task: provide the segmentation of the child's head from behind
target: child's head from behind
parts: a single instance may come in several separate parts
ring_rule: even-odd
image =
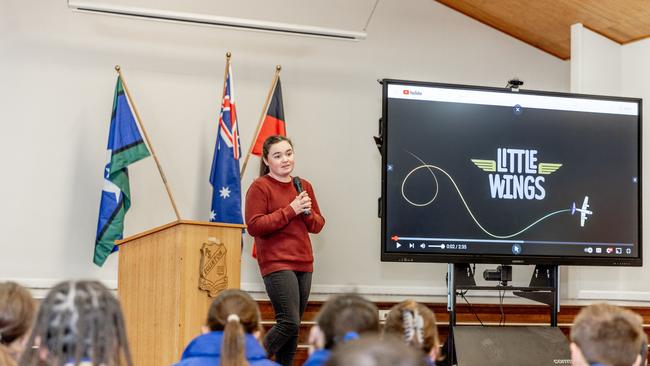
[[[35,303],[29,291],[18,284],[13,282],[0,283],[0,343],[14,352],[21,352],[27,335],[31,327],[35,313]]]
[[[213,301],[208,313],[207,326],[212,331],[220,331],[224,330],[228,322],[229,315],[232,321],[234,317],[230,315],[235,315],[246,333],[253,333],[260,330],[260,316],[259,309],[256,302],[249,294],[237,289],[226,289],[218,294]]]
[[[380,339],[375,336],[369,336],[356,340],[352,341],[337,347],[330,358],[325,365],[328,366],[426,366],[424,358],[414,349],[401,342],[397,342],[392,339]]]
[[[389,334],[397,337],[410,345],[435,358],[439,344],[438,332],[434,313],[427,307],[412,300],[406,300],[394,306],[387,314],[384,329],[384,334]]]
[[[571,332],[571,348],[574,365],[587,365],[595,363],[614,366],[627,365],[633,365],[641,359],[640,351],[645,338],[643,334],[641,317],[629,310],[605,303],[601,303],[588,306],[581,310],[575,319]]]
[[[247,365],[245,357],[246,347],[245,333],[252,334],[258,336],[261,332],[260,317],[259,307],[249,294],[237,289],[228,289],[219,293],[212,303],[208,313],[207,326],[212,331],[223,331],[223,338],[221,346],[221,365],[234,366]]]
[[[336,344],[341,342],[346,335],[351,332],[358,334],[367,333],[377,333],[379,329],[379,320],[377,307],[371,302],[356,294],[345,294],[338,295],[328,300],[323,306],[316,319],[318,325],[324,336],[324,345],[326,349],[330,349]]]
[[[108,366],[121,365],[124,360],[127,365],[132,365],[121,307],[118,301],[108,289],[98,281],[67,281],[59,284],[52,288],[40,306],[32,334],[28,343],[29,351],[23,355],[21,365],[61,365],[67,362],[76,362],[87,360]]]

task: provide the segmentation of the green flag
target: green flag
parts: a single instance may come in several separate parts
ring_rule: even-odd
[[[138,128],[131,108],[126,97],[120,77],[118,77],[114,98],[108,141],[108,160],[104,170],[104,185],[102,191],[93,262],[99,266],[103,265],[110,253],[117,250],[115,241],[123,238],[124,218],[131,204],[131,198],[129,186],[129,180],[127,166],[150,155]]]

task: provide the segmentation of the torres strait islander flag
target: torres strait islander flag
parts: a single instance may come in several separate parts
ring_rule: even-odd
[[[272,97],[267,110],[266,115],[261,127],[251,154],[262,156],[262,147],[265,140],[270,136],[277,135],[286,136],[286,131],[283,107],[281,84],[279,77],[274,89]]]
[[[241,153],[235,103],[235,95],[231,68],[228,66],[220,115],[218,125],[218,131],[210,177],[210,182],[213,187],[212,203],[210,217],[210,221],[226,223],[243,224],[241,202],[240,166],[239,161]]]
[[[121,79],[118,77],[114,97],[107,148],[108,158],[104,170],[104,184],[102,190],[93,261],[97,266],[102,266],[109,255],[116,249],[115,241],[123,238],[124,218],[131,204],[128,172],[127,166],[150,155],[138,128],[131,108],[125,95]]]

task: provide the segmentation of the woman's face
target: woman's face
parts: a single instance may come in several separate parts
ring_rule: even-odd
[[[290,175],[294,167],[294,158],[293,149],[290,143],[286,141],[282,141],[270,146],[268,154],[265,158],[265,161],[269,167],[270,172],[269,174],[273,177],[280,180],[286,180]]]

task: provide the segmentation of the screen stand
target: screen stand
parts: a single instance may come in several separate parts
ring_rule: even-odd
[[[536,265],[536,266],[533,272],[529,286],[531,289],[536,288],[541,290],[529,290],[513,291],[514,295],[545,304],[551,307],[551,316],[550,325],[556,327],[558,322],[557,315],[560,311],[559,292],[559,266],[555,265]]]
[[[557,327],[559,308],[559,265],[538,265],[534,268],[529,287],[501,286],[477,286],[474,278],[474,274],[469,264],[459,264],[449,263],[447,275],[447,308],[449,315],[449,331],[447,341],[447,365],[455,365],[455,350],[453,336],[453,329],[456,325],[456,298],[459,291],[472,290],[486,291],[489,290],[502,290],[513,291],[514,295],[546,304],[550,307],[550,326]]]
[[[471,269],[470,265],[464,263],[458,264],[448,263],[447,284],[448,288],[447,293],[447,308],[449,316],[449,326],[448,335],[446,343],[447,349],[447,365],[453,365],[455,361],[455,350],[453,334],[453,329],[456,323],[456,290],[462,287],[476,287],[474,273]]]

